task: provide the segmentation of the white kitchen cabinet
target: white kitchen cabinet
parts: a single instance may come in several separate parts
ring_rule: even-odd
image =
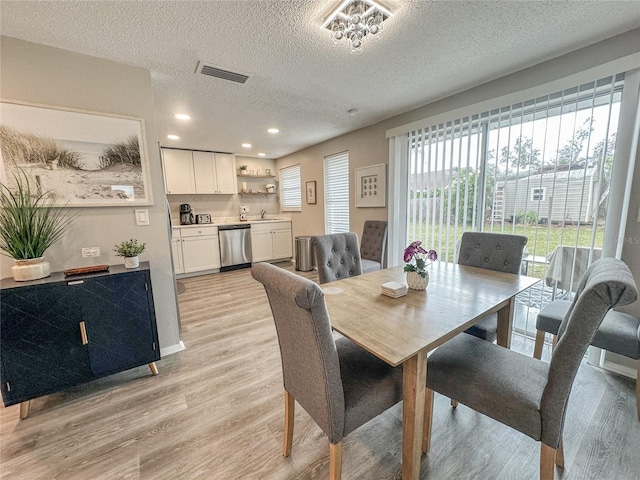
[[[169,194],[186,194],[195,193],[195,180],[193,168],[192,152],[187,150],[166,149],[162,149],[163,169],[166,191]]]
[[[184,273],[183,259],[182,252],[182,247],[180,233],[180,229],[175,229],[175,227],[172,231],[172,238],[171,242],[173,262],[175,274],[179,274]]]
[[[196,227],[180,228],[180,233],[179,237],[174,233],[172,240],[172,244],[174,259],[174,266],[176,274],[197,272],[216,269],[220,269],[220,255],[218,229],[214,226],[207,227]]]
[[[162,149],[166,191],[170,194],[237,194],[237,188],[235,162],[235,155],[221,154],[212,152],[168,149]]]
[[[291,258],[293,254],[293,248],[291,222],[287,221],[279,222],[252,223],[251,228],[252,254],[252,261],[257,262]]]

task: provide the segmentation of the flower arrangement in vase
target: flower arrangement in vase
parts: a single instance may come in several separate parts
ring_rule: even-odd
[[[427,251],[422,245],[422,241],[413,241],[404,251],[404,261],[406,262],[404,268],[406,275],[408,287],[415,290],[425,290],[429,281],[429,276],[427,268],[430,263],[438,258],[436,251],[432,249]]]
[[[139,243],[137,239],[131,239],[122,242],[114,247],[114,251],[117,257],[118,256],[124,257],[124,263],[126,268],[137,268],[139,265],[139,254],[143,252],[146,246],[146,243]]]

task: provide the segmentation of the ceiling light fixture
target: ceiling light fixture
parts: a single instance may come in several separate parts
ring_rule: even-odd
[[[375,1],[371,0],[344,0],[326,19],[322,26],[330,30],[332,40],[335,45],[339,45],[345,38],[350,48],[351,53],[361,53],[364,48],[364,38],[368,36],[373,39],[379,39],[382,33],[382,22],[393,15],[386,7]]]
[[[268,133],[273,133],[271,134],[279,133],[279,129],[275,128],[270,128],[266,131],[268,131]]]
[[[261,152],[257,154],[259,155],[257,156],[264,157],[267,155],[265,153]]]
[[[252,146],[252,144],[248,143],[243,143],[242,146],[244,148],[251,148]]]
[[[177,119],[184,120],[190,120],[191,118],[189,115],[181,113],[178,113],[174,115]]]
[[[181,138],[177,135],[172,134],[168,134],[167,137],[169,139],[174,140],[178,140]]]

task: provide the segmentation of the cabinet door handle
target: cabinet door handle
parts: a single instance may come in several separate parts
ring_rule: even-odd
[[[79,324],[81,337],[82,345],[86,345],[88,344],[88,340],[85,322],[81,321]]]

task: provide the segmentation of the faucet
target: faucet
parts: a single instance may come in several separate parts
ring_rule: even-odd
[[[266,209],[262,209],[264,210],[261,210],[261,215],[260,219],[262,220],[266,219],[264,218],[267,213],[268,213]]]

